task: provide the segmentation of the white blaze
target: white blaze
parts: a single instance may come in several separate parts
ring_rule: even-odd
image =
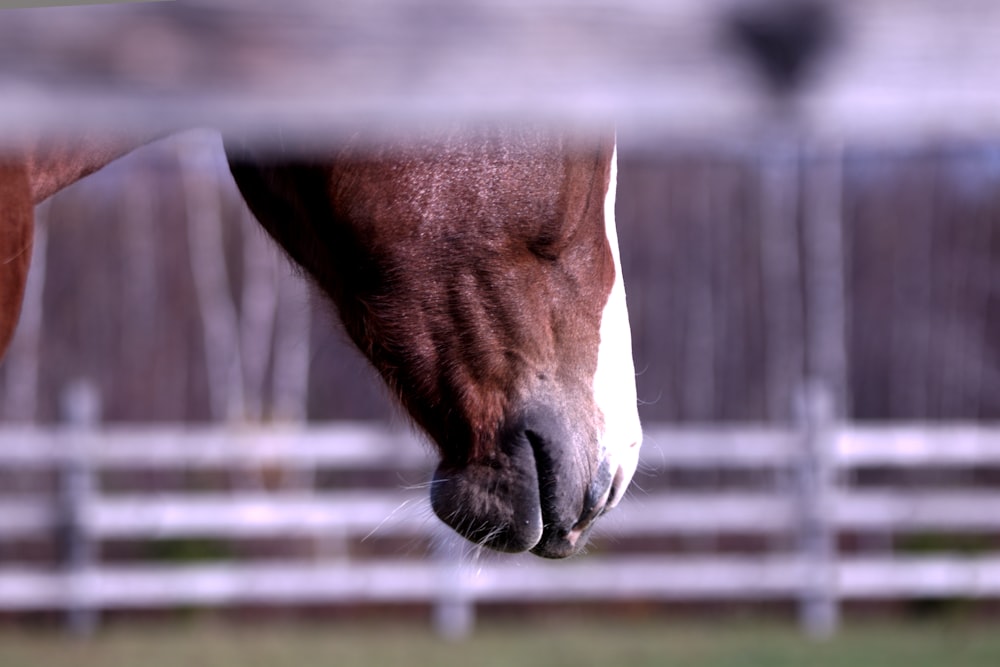
[[[604,212],[607,237],[614,260],[615,280],[602,315],[597,366],[594,381],[594,395],[596,403],[603,414],[605,430],[601,438],[601,443],[613,471],[621,470],[621,476],[615,497],[609,499],[609,507],[620,500],[636,470],[642,437],[642,433],[638,415],[634,366],[631,344],[631,338],[615,220],[615,207],[617,172],[617,147],[612,154],[609,188],[606,195]]]

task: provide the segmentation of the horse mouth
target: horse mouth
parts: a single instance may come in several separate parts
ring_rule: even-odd
[[[586,537],[596,521],[614,507],[621,495],[624,472],[619,466],[606,488],[589,507],[589,509],[585,509],[580,518],[567,534],[566,539],[573,549],[581,548],[586,541]],[[600,487],[595,484],[591,488],[595,490]]]
[[[585,545],[592,529],[598,519],[611,509],[618,494],[617,485],[621,482],[622,472],[620,468],[612,474],[609,459],[604,459],[600,464],[596,473],[584,490],[582,504],[577,505],[574,513],[574,503],[567,508],[559,502],[563,494],[560,488],[566,480],[546,480],[544,471],[539,468],[539,480],[542,502],[540,508],[543,519],[543,531],[539,542],[529,550],[536,555],[548,558],[566,558],[579,553]]]
[[[431,505],[440,519],[461,535],[478,545],[502,552],[529,552],[545,558],[567,558],[582,550],[595,522],[615,504],[621,496],[625,473],[607,459],[602,460],[593,472],[581,464],[564,429],[554,428],[551,420],[533,419],[530,428],[520,428],[500,440],[500,452],[494,459],[460,466],[441,464],[435,474],[431,489]]]

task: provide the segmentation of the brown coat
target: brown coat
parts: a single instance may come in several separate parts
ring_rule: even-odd
[[[27,165],[23,161],[10,160],[0,163],[0,359],[9,345],[19,316],[32,252],[33,228],[33,199],[31,191]]]

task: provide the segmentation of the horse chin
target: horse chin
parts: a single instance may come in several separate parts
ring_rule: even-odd
[[[459,534],[477,545],[502,552],[517,553],[530,550],[538,544],[543,535],[543,520],[537,485],[531,483],[535,478],[532,462],[526,461],[524,456],[517,456],[510,460],[508,466],[498,466],[491,464],[475,464],[460,468],[450,468],[443,464],[437,468],[432,486],[431,499],[432,508],[440,519]]]
[[[586,437],[566,427],[553,410],[539,409],[531,412],[500,432],[495,453],[487,460],[458,465],[443,462],[437,469],[431,491],[431,504],[438,517],[462,536],[479,545],[503,552],[530,552],[546,558],[565,558],[581,551],[594,522],[618,493],[615,484],[621,480],[621,474],[606,460],[597,461],[598,449],[592,437]]]

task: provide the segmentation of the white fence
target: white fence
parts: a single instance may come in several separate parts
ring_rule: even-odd
[[[300,129],[306,142],[325,132],[335,136],[374,123],[386,128],[442,117],[563,116],[584,119],[609,115],[642,129],[639,145],[651,134],[711,139],[733,132],[755,135],[760,126],[787,125],[787,118],[769,119],[774,110],[761,68],[748,56],[747,39],[737,40],[740,25],[777,59],[803,60],[796,115],[803,127],[820,136],[911,140],[925,135],[966,137],[997,133],[995,70],[999,42],[1000,7],[986,0],[963,0],[948,4],[908,0],[871,0],[861,3],[774,0],[572,1],[562,0],[405,0],[273,3],[262,0],[178,0],[174,2],[9,11],[0,20],[0,134],[8,138],[27,128],[101,128],[112,131],[153,122],[174,126],[207,125],[252,133],[272,130],[275,124]]]
[[[99,610],[188,606],[422,603],[434,605],[443,633],[467,632],[476,603],[507,602],[770,600],[800,601],[803,623],[811,633],[827,633],[835,629],[839,601],[941,597],[1000,598],[1000,546],[971,553],[945,550],[923,555],[896,551],[885,536],[913,534],[994,535],[1000,526],[1000,493],[981,486],[901,483],[893,478],[918,470],[1000,470],[1000,431],[971,425],[864,427],[855,425],[802,431],[752,427],[650,428],[635,492],[606,519],[591,554],[562,562],[481,554],[447,535],[431,516],[420,484],[403,489],[395,472],[383,487],[327,490],[314,483],[320,473],[363,476],[399,470],[413,482],[429,470],[430,458],[411,436],[370,426],[342,425],[303,430],[202,428],[0,429],[0,556],[0,611],[66,610],[78,630],[91,628]],[[107,559],[101,545],[181,538],[225,540],[314,538],[328,546],[266,559],[252,554],[190,563]],[[122,491],[115,474],[155,475],[170,474],[254,473],[231,489],[204,491],[149,490],[146,482]],[[2,545],[51,537],[61,547],[48,565],[12,560]],[[837,540],[847,535],[867,535],[877,548],[838,549]],[[383,554],[362,554],[371,540],[403,540]],[[253,486],[246,479],[262,480],[261,471],[279,471],[284,483]],[[50,475],[49,493],[26,481],[33,475]],[[666,539],[682,543],[660,553],[645,546]],[[758,546],[721,546],[727,538]],[[865,471],[889,481],[864,481]]]

